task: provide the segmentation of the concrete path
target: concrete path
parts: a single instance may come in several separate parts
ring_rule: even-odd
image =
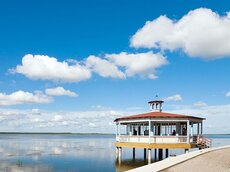
[[[131,172],[159,172],[157,171],[164,172],[230,172],[230,146],[223,146],[225,147],[213,148],[205,149],[192,152],[174,157],[171,157],[164,160],[141,167],[128,171]]]
[[[223,149],[212,151],[202,155],[196,157],[179,164],[171,167],[161,171],[164,172],[230,172],[230,148],[226,148],[224,149]]]

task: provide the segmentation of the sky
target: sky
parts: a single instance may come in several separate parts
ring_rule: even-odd
[[[115,129],[113,120],[118,117],[150,111],[147,101],[154,100],[157,94],[164,102],[163,111],[199,116],[206,118],[204,129],[205,133],[230,133],[230,82],[229,78],[230,68],[230,1],[224,0],[217,4],[214,0],[200,0],[187,1],[179,0],[169,0],[153,1],[149,0],[137,1],[120,0],[114,1],[102,0],[94,1],[86,0],[82,1],[66,0],[49,1],[41,0],[27,1],[8,0],[0,2],[0,57],[1,61],[0,74],[0,131],[25,132],[92,132],[113,133]]]

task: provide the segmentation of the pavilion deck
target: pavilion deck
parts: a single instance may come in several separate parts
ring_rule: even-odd
[[[189,143],[190,144],[186,143],[166,143],[168,144],[164,143],[154,143],[150,144],[146,143],[138,143],[122,142],[116,142],[115,145],[116,147],[131,148],[136,148],[157,149],[185,149],[196,148],[197,144]]]
[[[120,147],[139,148],[163,148],[161,149],[168,148],[181,148],[186,149],[195,148],[197,145],[197,136],[193,136],[189,137],[189,141],[187,136],[131,136],[123,135],[121,136],[117,136],[116,139],[116,147]]]
[[[198,136],[190,136],[189,138],[186,136],[137,136],[131,135],[133,136],[124,135],[120,135],[122,136],[117,136],[116,139],[117,142],[122,142],[139,143],[147,143],[151,144],[153,143],[158,144],[167,143],[171,143],[175,144],[180,143],[196,143],[197,137]]]

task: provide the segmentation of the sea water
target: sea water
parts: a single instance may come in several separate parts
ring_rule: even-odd
[[[7,172],[20,171],[25,172],[84,172],[91,171],[106,172],[123,171],[145,165],[147,162],[144,158],[143,149],[136,149],[136,155],[134,160],[132,157],[132,149],[123,149],[122,154],[122,159],[121,164],[118,165],[115,155],[115,135],[89,134],[82,135],[78,134],[0,134],[0,172]],[[208,137],[212,139],[213,147],[221,146],[230,144],[230,135],[209,135]],[[169,150],[169,155],[176,155],[181,154],[185,151],[180,149],[176,149],[174,150]],[[158,160],[152,159],[153,162]]]

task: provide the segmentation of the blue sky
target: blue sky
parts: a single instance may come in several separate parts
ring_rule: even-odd
[[[206,117],[205,130],[209,133],[230,133],[230,127],[228,123],[230,108],[230,83],[228,73],[230,73],[230,28],[229,1],[223,1],[217,5],[214,1],[186,1],[178,0],[172,1],[168,0],[160,1],[73,1],[67,1],[10,1],[0,2],[0,57],[1,61],[0,76],[0,121],[3,131],[39,131],[102,132],[113,132],[113,119],[120,116],[148,111],[147,101],[154,99],[156,94],[166,101],[164,110]]]

